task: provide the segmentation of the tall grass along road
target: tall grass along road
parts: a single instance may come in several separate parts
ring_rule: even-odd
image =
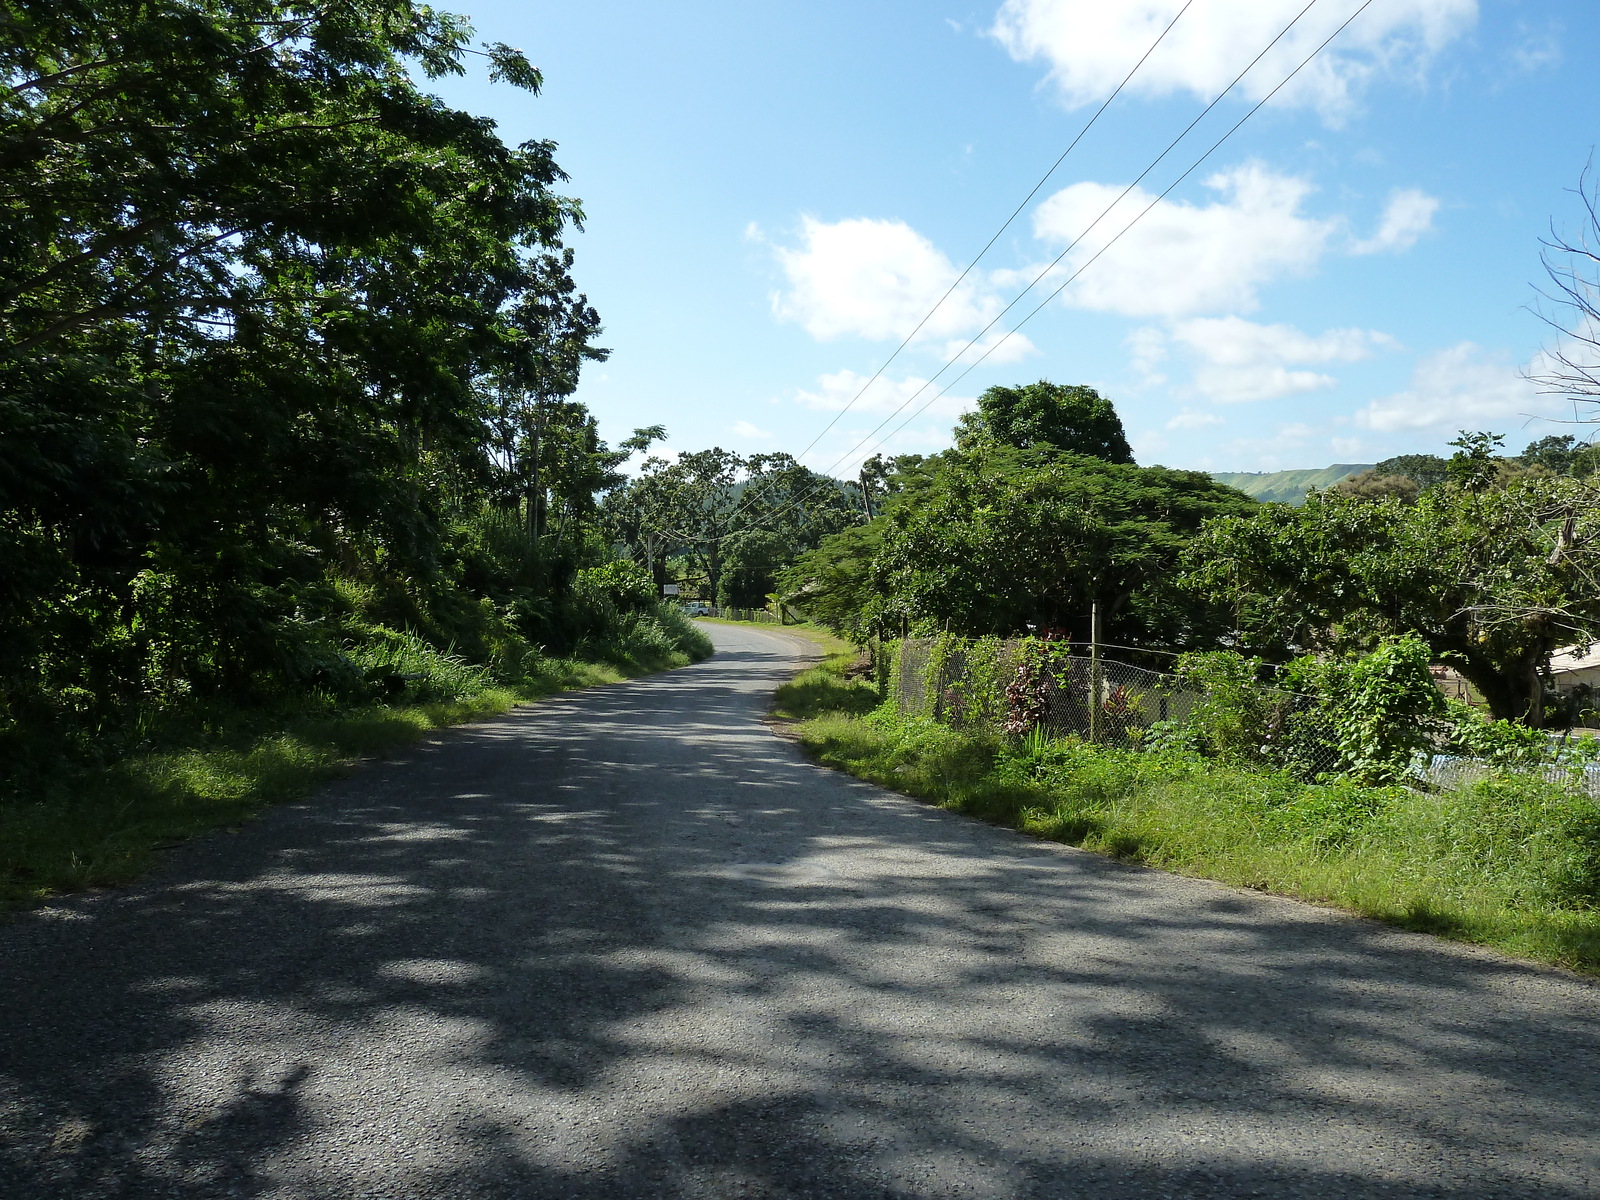
[[[0,929],[0,1196],[33,1197],[993,1197],[1597,1197],[1600,1187],[1600,991],[1575,978],[1318,909],[1154,872],[978,823],[811,765],[761,724],[773,688],[811,653],[778,634],[707,625],[720,650],[710,661],[654,678],[577,693],[438,737],[232,833],[186,843],[139,887],[67,899]]]

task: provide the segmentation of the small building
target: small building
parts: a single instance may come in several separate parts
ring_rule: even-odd
[[[1583,645],[1569,648],[1552,655],[1550,666],[1550,677],[1555,690],[1563,695],[1583,686],[1594,688],[1600,687],[1600,646]]]

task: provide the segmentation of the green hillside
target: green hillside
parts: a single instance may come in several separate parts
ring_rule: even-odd
[[[1301,504],[1311,488],[1327,488],[1344,479],[1370,469],[1372,464],[1336,464],[1323,469],[1305,469],[1263,473],[1256,472],[1222,473],[1213,472],[1211,477],[1218,482],[1238,489],[1261,501],[1274,501],[1292,504]]]

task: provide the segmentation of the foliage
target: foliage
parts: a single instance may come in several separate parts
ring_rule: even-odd
[[[1383,635],[1413,633],[1427,644],[1431,660],[1451,663],[1480,691],[1497,718],[1542,722],[1542,670],[1552,651],[1580,639],[1600,624],[1600,591],[1592,582],[1600,565],[1600,512],[1581,481],[1529,472],[1506,478],[1492,455],[1492,442],[1467,437],[1451,464],[1456,478],[1428,488],[1410,505],[1392,498],[1374,501],[1332,492],[1313,495],[1301,509],[1267,505],[1255,514],[1218,519],[1188,548],[1189,585],[1235,611],[1247,643],[1286,657],[1296,649],[1341,653],[1373,647]]]
[[[1548,435],[1530,442],[1518,458],[1526,466],[1541,468],[1554,474],[1592,474],[1593,464],[1587,452],[1590,448],[1580,443],[1575,435]],[[1582,466],[1578,465],[1581,458]]]
[[[1002,732],[1013,737],[1023,737],[1044,729],[1048,717],[1047,688],[1052,657],[1050,642],[1030,638],[1024,643],[1018,656],[1014,675],[1005,690],[1005,719],[1001,726]]]
[[[575,580],[575,591],[592,605],[608,604],[623,612],[640,611],[655,605],[657,593],[653,581],[640,566],[632,562],[617,560],[600,566],[579,570]]]
[[[769,596],[777,587],[777,576],[789,551],[789,546],[781,535],[766,529],[753,528],[741,530],[730,536],[724,546],[724,565],[716,601],[722,607],[761,608],[766,606]]]
[[[1058,385],[1044,380],[1016,387],[994,386],[980,395],[977,410],[960,419],[956,432],[957,445],[967,451],[990,445],[1039,450],[1053,449],[1124,464],[1134,463],[1121,421],[1111,403],[1091,387]]]
[[[1266,764],[1307,780],[1340,776],[1360,785],[1385,785],[1405,779],[1417,753],[1430,749],[1446,705],[1430,674],[1428,646],[1413,635],[1383,639],[1371,653],[1348,657],[1304,656],[1287,664],[1269,684],[1266,663],[1228,650],[1181,656],[1174,669],[1180,686],[1200,695],[1181,729],[1163,730],[1159,743],[1227,760]]]
[[[1349,478],[1338,483],[1331,490],[1351,497],[1375,500],[1394,498],[1403,503],[1410,503],[1416,499],[1422,489],[1414,479],[1404,474],[1382,474],[1374,469]]]
[[[680,555],[704,584],[704,594],[722,604],[759,608],[778,586],[778,574],[801,554],[815,548],[823,538],[863,520],[858,490],[812,471],[787,454],[756,455],[746,458],[714,446],[709,450],[679,455],[675,462],[656,457],[647,460],[636,477],[606,500],[606,516],[610,528],[635,561],[645,564],[660,585],[668,581],[668,557]]]
[[[872,581],[872,564],[880,550],[888,519],[880,517],[867,524],[850,526],[821,540],[816,548],[801,555],[779,575],[778,587],[786,602],[820,624],[861,644],[869,639],[881,624],[882,600]]]
[[[418,636],[379,628],[373,631],[374,636],[351,655],[352,662],[362,670],[363,678],[382,690],[375,698],[404,698],[420,703],[466,701],[490,689],[489,672],[453,653],[442,652]]]
[[[1226,613],[1178,594],[1173,586],[1174,568],[1187,542],[1208,518],[1250,511],[1255,502],[1199,473],[1140,467],[1072,454],[990,451],[946,456],[896,497],[887,514],[882,547],[873,564],[871,585],[883,598],[873,617],[880,633],[934,632],[945,628],[971,636],[1057,630],[1086,642],[1091,602],[1099,602],[1105,642],[1161,648],[1202,644],[1226,629]]]
[[[1419,491],[1425,490],[1450,478],[1447,459],[1431,454],[1410,454],[1392,457],[1376,464],[1372,470],[1372,475],[1380,477],[1399,477],[1408,479],[1414,483]]]
[[[1430,674],[1428,646],[1414,634],[1383,639],[1370,654],[1341,659],[1308,656],[1293,661],[1281,675],[1282,686],[1290,692],[1313,699],[1313,703],[1295,714],[1295,722],[1325,731],[1340,754],[1336,770],[1359,784],[1379,785],[1401,781],[1417,753],[1432,749],[1432,733],[1445,709],[1444,699]]]
[[[611,450],[572,393],[584,365],[601,357],[598,316],[576,288],[566,236],[583,218],[547,141],[506,146],[491,122],[447,107],[415,79],[459,73],[468,54],[486,63],[491,77],[537,93],[541,78],[519,53],[498,45],[474,49],[464,22],[408,0],[64,2],[14,12],[0,54],[6,123],[0,253],[0,623],[0,805],[35,794],[63,772],[190,746],[244,713],[283,722],[298,712],[390,702],[467,703],[491,682],[528,689],[579,647],[637,670],[709,651],[701,637],[623,577],[597,527],[597,497],[622,482],[617,467],[663,432],[655,426]]]
[[[1196,692],[1200,696],[1185,723],[1186,741],[1196,752],[1232,761],[1261,761],[1284,701],[1282,693],[1261,684],[1262,662],[1228,650],[1187,653],[1176,660],[1173,670],[1180,688]]]
[[[1009,721],[1008,686],[1013,674],[1010,668],[1012,660],[1002,640],[993,636],[970,640],[944,633],[934,641],[928,669],[929,694],[936,697],[935,712],[950,723],[965,727],[997,728]]]

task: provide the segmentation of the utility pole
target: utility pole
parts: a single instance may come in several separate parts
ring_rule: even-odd
[[[864,511],[868,521],[874,520],[874,515],[872,497],[865,464],[862,466],[859,477],[863,498]]]
[[[1101,687],[1100,638],[1100,620],[1097,600],[1091,602],[1090,631],[1089,728],[1089,739],[1092,744],[1098,744],[1100,737]]]

